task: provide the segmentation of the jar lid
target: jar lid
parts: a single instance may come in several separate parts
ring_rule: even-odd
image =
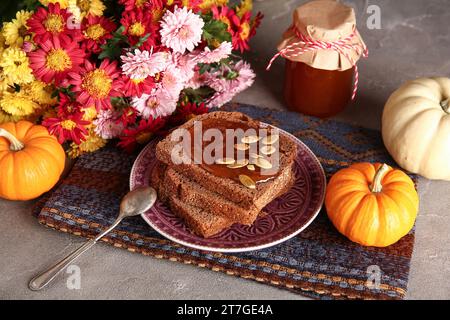
[[[294,11],[293,18],[293,24],[283,35],[282,40],[278,47],[281,55],[290,60],[299,62],[303,62],[317,69],[332,70],[338,70],[342,71],[352,68],[361,57],[367,53],[367,49],[359,33],[356,28],[356,21],[354,9],[339,2],[330,0],[316,0],[307,3],[299,7]]]

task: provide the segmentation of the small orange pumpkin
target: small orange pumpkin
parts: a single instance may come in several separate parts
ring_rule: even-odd
[[[20,121],[16,123],[11,122],[0,125],[0,197],[12,200],[29,200],[37,197],[49,190],[57,183],[64,168],[65,162],[65,152],[54,136],[50,135],[48,131],[45,127],[26,121]]]
[[[412,229],[417,215],[419,204],[419,198],[412,181],[404,172],[392,168],[385,164],[358,163],[339,171],[331,178],[327,189],[325,203],[328,216],[338,231],[353,241],[365,246],[386,247],[396,242]]]

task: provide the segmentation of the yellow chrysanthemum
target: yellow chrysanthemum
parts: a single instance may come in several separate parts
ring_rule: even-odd
[[[96,16],[102,16],[103,12],[106,8],[102,1],[100,0],[68,0],[68,6],[70,11],[76,16],[78,15],[77,9],[76,11],[75,8],[79,8],[80,19],[81,19],[90,14]]]
[[[8,83],[4,74],[1,70],[1,67],[0,70],[0,96],[6,91],[10,88],[9,87]]]
[[[31,39],[31,35],[28,34],[27,20],[31,17],[32,13],[24,10],[16,12],[16,18],[9,22],[4,23],[2,31],[2,34],[4,37],[6,45],[22,47],[24,40],[28,40]]]
[[[209,9],[214,6],[224,6],[228,4],[228,0],[204,0],[202,4],[199,6],[202,10],[206,10]]]
[[[3,35],[3,28],[1,28],[0,31],[0,56],[1,56],[6,46],[5,41],[5,39]]]
[[[34,101],[39,104],[44,105],[55,105],[57,101],[56,98],[51,96],[51,87],[43,82],[38,80],[36,80],[28,84],[23,86],[23,89],[26,94]]]
[[[50,3],[56,4],[54,3],[59,3],[59,4],[62,9],[66,9],[68,6],[68,0],[39,0],[39,2],[43,5],[47,7]]]
[[[1,110],[0,111],[0,124],[2,124],[8,122],[16,122],[22,119],[22,117],[18,116],[14,116],[7,113]]]
[[[69,158],[74,159],[78,158],[82,153],[79,147],[79,146],[74,143],[71,143],[71,144],[68,150],[67,149],[67,153],[69,157]]]
[[[9,114],[15,116],[25,116],[33,114],[35,110],[39,109],[39,105],[33,101],[22,92],[4,92],[0,100],[0,109]]]
[[[240,5],[236,8],[236,12],[239,17],[241,17],[245,14],[253,9],[253,0],[242,0]]]
[[[29,83],[34,80],[34,76],[32,75],[32,71],[29,65],[29,60],[24,51],[18,48],[14,47],[6,48],[2,54],[0,61],[0,65],[3,69],[3,72],[8,83],[12,83],[21,84]]]
[[[86,121],[92,121],[96,118],[97,114],[97,111],[95,106],[94,105],[86,108],[83,108],[83,112],[84,112],[82,119]]]
[[[70,148],[68,152],[69,157],[74,158],[76,158],[85,153],[88,153],[93,152],[105,146],[106,144],[106,140],[102,138],[95,134],[94,130],[90,129],[89,132],[88,136],[86,136],[86,140],[81,142],[79,145],[75,144],[76,143],[71,143]]]

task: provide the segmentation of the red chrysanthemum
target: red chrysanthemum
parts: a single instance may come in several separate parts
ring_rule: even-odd
[[[232,40],[233,48],[241,51],[241,53],[250,49],[249,45],[249,41],[256,33],[256,28],[260,25],[263,15],[259,12],[253,20],[251,18],[251,13],[247,11],[240,19],[236,14],[232,19],[233,27],[235,30],[232,35]]]
[[[81,37],[81,32],[76,26],[69,23],[71,15],[66,9],[61,9],[59,3],[50,3],[47,8],[43,7],[39,7],[27,22],[30,32],[34,33],[33,40],[39,44],[49,39],[54,36],[65,38],[71,37],[74,40],[78,41]]]
[[[196,13],[200,11],[201,10],[200,6],[203,2],[203,0],[173,0],[171,4],[170,8],[179,7],[186,7]]]
[[[42,123],[43,126],[47,127],[48,131],[53,135],[57,137],[59,143],[61,144],[67,141],[72,141],[79,145],[85,138],[88,133],[86,126],[91,123],[82,119],[82,113],[77,112],[68,116],[51,118],[46,118]]]
[[[116,24],[111,20],[101,16],[88,15],[83,21],[82,26],[82,33],[84,40],[82,43],[82,48],[89,52],[97,54],[101,51],[101,45],[105,44],[107,39],[112,38],[112,33],[116,28]]]
[[[87,60],[85,62],[79,73],[72,72],[68,74],[69,78],[68,83],[74,86],[71,90],[77,94],[77,99],[79,103],[85,106],[95,106],[97,110],[106,109],[111,109],[111,103],[110,98],[119,96],[123,93],[121,91],[122,83],[119,78],[120,74],[116,61],[111,62],[107,59],[104,59],[98,68],[93,64]]]
[[[149,94],[155,86],[155,85],[154,81],[152,77],[148,77],[144,79],[132,79],[127,76],[123,75],[122,74],[122,79],[123,85],[122,89],[123,91],[123,95],[128,97],[135,96],[140,97],[143,93]]]
[[[164,127],[165,120],[161,118],[152,119],[154,118],[149,118],[148,120],[142,119],[139,123],[137,128],[126,129],[123,131],[124,135],[120,137],[120,142],[117,144],[128,152],[132,152],[138,145],[142,145],[147,143],[156,134]]]
[[[185,101],[181,102],[175,113],[169,119],[171,124],[175,126],[183,123],[189,120],[198,115],[203,114],[208,112],[209,110],[203,102],[199,104],[198,104],[194,102],[183,102]]]
[[[136,9],[131,11],[126,11],[124,12],[120,21],[125,28],[123,34],[127,35],[128,40],[131,45],[136,45],[140,39],[148,35],[147,42],[151,45],[156,45],[159,37],[158,26],[152,22],[152,16],[139,9]]]
[[[81,105],[75,101],[69,96],[65,94],[61,93],[59,93],[59,101],[57,107],[56,105],[57,116],[60,118],[67,118],[75,114],[82,113],[81,109]]]
[[[151,8],[152,6],[152,2],[154,2],[154,0],[119,0],[118,3],[123,5],[125,11],[130,11],[136,9],[144,9],[146,10]]]
[[[225,6],[219,7],[215,6],[211,8],[214,18],[223,22],[228,26],[227,31],[232,35],[232,39],[233,49],[243,52],[250,49],[248,43],[250,39],[256,34],[256,30],[260,23],[263,16],[259,11],[254,19],[251,19],[251,12],[249,11],[244,14],[241,18],[237,15],[234,9]]]
[[[30,62],[30,66],[34,73],[35,77],[47,83],[51,83],[53,81],[58,85],[66,77],[69,72],[77,72],[85,60],[85,52],[79,48],[78,43],[67,38],[59,38],[55,36],[41,43],[39,48],[35,51],[28,53],[28,55]]]
[[[226,24],[228,28],[227,29],[228,32],[233,35],[234,31],[233,30],[233,21],[235,18],[239,19],[236,14],[236,12],[232,9],[226,6],[216,7],[218,6],[213,6],[211,9],[214,19],[219,20]]]
[[[121,123],[126,127],[129,125],[136,123],[137,113],[136,109],[130,106],[129,106],[122,110],[122,112],[121,116],[117,119],[117,123]]]

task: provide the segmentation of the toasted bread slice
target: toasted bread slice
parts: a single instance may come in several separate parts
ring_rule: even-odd
[[[240,207],[251,210],[256,207],[260,210],[284,190],[287,191],[286,186],[290,186],[293,180],[292,175],[292,168],[295,157],[297,153],[297,146],[290,138],[285,135],[280,133],[280,140],[279,144],[280,154],[280,159],[279,172],[275,179],[258,183],[256,189],[250,189],[238,182],[231,179],[218,176],[209,172],[202,167],[196,164],[174,164],[171,157],[173,149],[178,142],[172,141],[171,133],[164,139],[158,143],[156,151],[157,158],[162,162],[176,171],[205,188],[218,194],[229,201],[237,203]],[[260,128],[260,122],[252,119],[242,113],[236,112],[223,112],[217,111],[198,116],[190,120],[180,127],[189,130],[194,125],[194,121],[201,121],[209,119],[222,120],[229,122],[239,123],[256,130]]]
[[[175,194],[182,201],[197,207],[205,208],[213,214],[223,216],[235,222],[247,225],[251,225],[256,219],[262,209],[277,196],[286,192],[292,185],[294,175],[289,173],[284,175],[280,175],[274,183],[284,186],[284,188],[275,187],[267,190],[265,194],[259,198],[251,208],[245,208],[236,203],[229,200],[220,195],[205,188],[171,168],[167,168],[166,174],[164,180],[164,187],[168,189],[171,194]],[[279,190],[279,194],[275,194],[275,190]],[[292,181],[286,181],[290,176]]]
[[[215,215],[203,209],[191,205],[177,198],[176,193],[172,193],[171,187],[167,188],[165,182],[166,166],[160,162],[154,169],[151,176],[150,185],[156,189],[160,198],[160,200],[168,204],[173,213],[182,218],[190,229],[195,233],[205,238],[210,237],[231,226],[235,221],[219,215]]]
[[[215,215],[205,210],[188,204],[173,196],[169,196],[168,202],[171,210],[184,220],[188,227],[196,234],[206,238],[213,236],[225,229],[230,227],[234,222],[231,220],[219,215]]]
[[[244,208],[233,202],[203,187],[194,181],[188,178],[171,168],[168,168],[166,172],[164,187],[168,189],[169,193],[174,195],[182,201],[191,205],[202,208],[207,208],[207,210],[216,215],[225,217],[235,222],[249,225],[253,223],[260,211],[259,207],[254,206],[250,209]]]

